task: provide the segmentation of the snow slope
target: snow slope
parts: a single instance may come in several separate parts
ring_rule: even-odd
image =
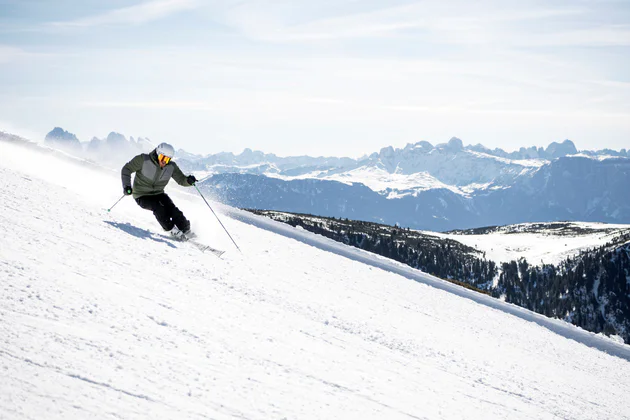
[[[152,216],[126,197],[109,214],[105,211],[121,194],[119,176],[0,142],[3,158],[0,162],[0,227],[5,232],[0,246],[0,419],[38,418],[57,419],[111,418],[186,419],[276,418],[439,419],[470,418],[551,419],[630,418],[626,397],[630,389],[630,354],[628,348],[566,326],[556,332],[524,319],[526,311],[507,314],[510,304],[491,307],[468,292],[453,293],[454,286],[416,271],[285,226],[220,206],[222,221],[244,252],[237,253],[201,199],[178,188],[169,190],[176,202],[192,220],[202,239],[229,251],[221,260],[160,236]]]

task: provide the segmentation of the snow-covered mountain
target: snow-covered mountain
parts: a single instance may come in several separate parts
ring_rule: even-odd
[[[349,183],[307,178],[287,181],[268,176],[233,173],[216,174],[205,179],[202,185],[226,203],[243,208],[266,209],[370,221],[425,230],[441,231],[530,222],[557,221],[577,221],[619,223],[630,223],[630,196],[624,192],[630,183],[630,158],[595,159],[584,156],[571,156],[557,159],[518,177],[508,186],[478,190],[468,194],[459,193],[455,187],[442,184],[440,188],[431,188],[409,194],[390,189],[380,193],[361,183]],[[425,182],[421,176],[415,176],[419,182]]]
[[[626,396],[630,390],[630,351],[628,347],[453,285],[404,266],[284,225],[213,203],[243,253],[236,251],[199,197],[181,188],[169,187],[169,192],[192,221],[202,240],[228,250],[222,260],[184,244],[174,243],[160,234],[153,216],[126,198],[109,213],[105,210],[121,196],[119,174],[61,155],[2,141],[0,225],[5,233],[0,249],[0,418],[148,418],[152,419],[199,418],[360,418],[364,419],[543,418],[629,418]]]
[[[207,179],[204,185],[227,203],[240,207],[286,211],[358,219],[430,230],[446,230],[470,228],[498,224],[567,220],[615,223],[630,223],[630,196],[622,192],[630,180],[630,161],[626,151],[577,152],[573,142],[553,143],[546,149],[532,150],[526,149],[510,154],[497,150],[491,151],[478,145],[464,147],[460,139],[453,138],[448,143],[434,146],[426,142],[408,145],[402,149],[386,148],[363,159],[331,161],[315,160],[302,164],[289,158],[279,158],[250,151],[243,155],[222,154],[220,164],[214,157],[198,160],[190,167],[184,159],[181,166],[196,170]]]
[[[228,204],[244,208],[267,209],[350,218],[438,231],[520,223],[564,220],[615,223],[630,223],[630,195],[623,193],[630,180],[630,159],[626,150],[579,151],[570,140],[551,144],[546,148],[522,148],[517,152],[508,153],[500,149],[490,150],[481,145],[467,146],[458,138],[452,138],[449,142],[435,146],[423,141],[398,149],[387,147],[376,153],[359,159],[314,157],[281,157],[247,149],[242,154],[224,153],[200,157],[179,149],[176,160],[184,170],[194,171],[198,179],[204,179],[203,188]],[[146,139],[126,140],[121,134],[111,133],[106,140],[94,140],[83,148],[82,154],[76,152],[77,137],[57,127],[50,135],[62,140],[49,143],[56,147],[64,140],[71,152],[117,169],[137,152],[150,150],[153,146]]]
[[[196,159],[196,170],[205,169],[210,174],[222,173],[261,174],[289,181],[299,179],[314,179],[340,181],[347,184],[360,183],[379,193],[393,192],[392,199],[430,189],[448,188],[465,196],[475,191],[509,187],[518,179],[533,173],[552,160],[562,157],[580,155],[600,159],[604,157],[628,157],[625,150],[619,151],[578,152],[572,141],[566,140],[562,143],[552,143],[545,149],[533,150],[521,148],[520,152],[506,153],[500,149],[490,150],[480,145],[465,147],[460,139],[452,138],[448,143],[433,145],[426,141],[410,144],[399,150],[390,146],[383,148],[377,153],[357,159],[343,158],[280,157],[246,149],[242,154],[222,153]]]
[[[348,184],[362,183],[374,191],[395,198],[431,189],[448,188],[459,194],[466,195],[471,191],[509,185],[518,177],[534,171],[546,162],[540,159],[513,160],[478,151],[479,147],[464,147],[460,139],[454,138],[447,143],[434,146],[425,141],[414,144],[408,144],[404,149],[395,149],[391,146],[383,148],[380,152],[360,159],[292,157],[283,158],[246,149],[240,156],[227,153],[209,156],[196,161],[196,169],[205,169],[209,174],[224,173],[233,173],[263,175],[288,181],[303,179],[312,179],[336,181]]]
[[[475,191],[509,187],[519,178],[535,172],[545,164],[556,158],[578,155],[578,150],[570,140],[551,144],[546,148],[522,148],[517,152],[508,153],[500,149],[491,150],[481,145],[465,146],[459,138],[453,137],[446,143],[436,145],[423,141],[407,145],[403,148],[384,147],[379,152],[357,159],[348,158],[297,156],[293,157],[281,157],[247,148],[238,155],[226,152],[202,156],[179,150],[177,156],[182,165],[207,174],[233,173],[263,175],[289,181],[299,179],[315,179],[337,181],[348,184],[361,183],[378,193],[385,194],[390,198],[397,198],[431,189],[446,188],[465,196]],[[128,140],[121,134],[112,131],[104,141],[94,138],[88,143],[80,143],[74,134],[57,127],[46,136],[46,141],[52,145],[76,148],[80,144],[96,157],[100,149],[103,155],[122,149],[149,149],[153,146],[148,139]],[[597,158],[608,156],[629,157],[625,149],[618,152],[609,150],[585,152],[589,156]]]

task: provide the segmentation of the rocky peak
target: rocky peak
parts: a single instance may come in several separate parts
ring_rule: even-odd
[[[127,143],[127,139],[122,134],[114,132],[111,132],[107,137],[106,142],[110,145],[121,145]]]
[[[464,148],[462,140],[456,137],[452,137],[447,144],[448,148],[454,151],[459,151],[463,149]]]
[[[380,157],[384,158],[388,158],[394,156],[395,152],[394,148],[392,146],[388,146],[381,149],[379,153]]]
[[[559,143],[555,142],[551,143],[547,148],[545,152],[547,156],[546,157],[550,159],[553,159],[564,156],[577,154],[578,153],[577,149],[572,141],[567,139],[563,142],[559,144]]]
[[[71,144],[74,143],[79,144],[79,141],[75,134],[69,132],[59,127],[55,127],[54,129],[47,134],[45,138],[45,142],[51,142]]]

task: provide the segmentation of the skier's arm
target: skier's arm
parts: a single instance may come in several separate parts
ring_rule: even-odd
[[[143,164],[144,160],[142,155],[137,155],[131,160],[126,164],[123,167],[121,171],[121,176],[123,188],[127,186],[131,186],[131,174],[138,171],[142,169]]]
[[[173,177],[178,184],[184,186],[188,187],[192,185],[188,183],[187,178],[180,169],[175,162],[170,163],[174,165],[174,169],[172,177]]]

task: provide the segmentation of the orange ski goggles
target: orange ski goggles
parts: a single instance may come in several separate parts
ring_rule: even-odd
[[[171,159],[171,157],[161,154],[159,154],[158,157],[158,161],[163,164],[165,165],[169,163]]]

